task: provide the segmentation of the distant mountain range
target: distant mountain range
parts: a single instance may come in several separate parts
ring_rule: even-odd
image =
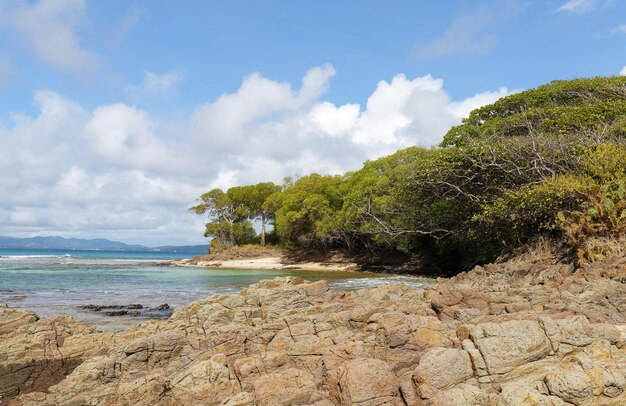
[[[95,239],[87,239],[65,238],[57,236],[51,236],[49,237],[17,238],[11,237],[0,237],[0,249],[45,249],[68,250],[78,250],[83,251],[87,250],[108,251],[153,252],[170,252],[192,254],[203,254],[207,253],[209,246],[205,245],[177,246],[169,246],[149,247],[141,245],[131,245],[116,241],[101,238]]]

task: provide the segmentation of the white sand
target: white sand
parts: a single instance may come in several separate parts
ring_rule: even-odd
[[[216,261],[199,261],[196,263],[189,263],[190,260],[173,261],[170,265],[177,266],[196,266],[210,268],[237,269],[288,270],[290,269],[295,270],[339,271],[356,271],[358,266],[354,263],[337,263],[307,262],[302,262],[290,264],[284,264],[281,257],[263,257],[261,258],[239,259]]]

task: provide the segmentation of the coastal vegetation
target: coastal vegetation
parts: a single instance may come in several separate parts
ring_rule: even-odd
[[[514,94],[475,110],[459,125],[450,129],[439,146],[431,148],[410,147],[385,157],[366,162],[361,169],[343,175],[327,176],[312,174],[277,185],[269,183],[212,190],[201,196],[201,203],[191,208],[196,213],[210,215],[204,235],[213,237],[213,246],[228,246],[259,241],[312,250],[342,250],[355,254],[367,252],[372,255],[401,255],[445,272],[457,272],[476,264],[492,261],[539,237],[546,236],[557,242],[564,256],[580,264],[616,255],[623,245],[615,243],[626,235],[626,77],[600,77],[552,82],[534,89]],[[257,220],[262,226],[261,236],[257,236],[252,225]],[[266,238],[265,225],[273,223],[272,230]]]
[[[268,198],[282,189],[273,183],[267,182],[254,185],[232,187],[225,192],[220,189],[214,189],[200,196],[201,203],[189,209],[198,214],[208,214],[211,220],[206,226],[205,235],[213,237],[212,248],[223,248],[235,245],[248,244],[258,239],[252,221],[258,220],[261,225],[261,231],[258,241],[264,247],[266,243],[266,227],[269,221],[273,221],[275,210]]]

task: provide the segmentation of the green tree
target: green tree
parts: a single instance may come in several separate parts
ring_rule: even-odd
[[[217,234],[221,227],[253,221],[275,221],[275,231],[282,242],[303,247],[326,249],[330,247],[369,253],[375,250],[427,259],[446,269],[455,271],[474,264],[492,260],[542,234],[550,234],[589,259],[606,254],[606,248],[588,245],[592,238],[614,239],[626,237],[626,76],[558,81],[509,96],[473,111],[461,124],[450,129],[439,147],[428,149],[412,147],[366,163],[358,171],[336,176],[313,174],[285,182],[281,190],[274,184],[261,184],[208,192],[194,211],[210,214],[217,224],[212,232]]]
[[[312,174],[300,178],[292,184],[287,186],[280,194],[271,196],[267,203],[276,207],[276,226],[278,234],[285,241],[306,246],[325,246],[337,240],[341,230],[341,226],[335,222],[337,212],[341,209],[345,192],[345,176],[322,176],[318,174]]]
[[[201,203],[188,209],[199,215],[208,214],[209,220],[205,227],[205,237],[210,236],[218,240],[219,246],[223,248],[248,242],[250,239],[251,224],[246,225],[246,216],[242,216],[242,211],[239,204],[231,199],[228,194],[220,189],[216,188],[205,193],[200,197]]]
[[[273,220],[275,213],[274,206],[264,204],[270,196],[280,191],[281,187],[271,182],[265,182],[253,185],[234,187],[227,190],[226,194],[235,208],[239,217],[259,221],[261,225],[260,244],[266,246],[266,240],[267,224]]]
[[[234,223],[237,219],[237,210],[233,205],[231,200],[223,190],[216,188],[205,193],[200,196],[201,203],[190,208],[189,210],[199,215],[208,214],[209,218],[230,223]]]

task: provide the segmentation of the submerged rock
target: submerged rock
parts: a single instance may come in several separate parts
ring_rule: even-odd
[[[626,324],[625,260],[623,264],[607,264],[611,271],[578,271],[559,264],[509,263],[479,268],[422,290],[393,285],[348,292],[332,290],[325,281],[309,283],[300,278],[279,278],[257,282],[236,295],[216,295],[175,310],[169,320],[149,321],[120,333],[102,333],[67,318],[41,320],[33,313],[0,306],[0,395],[17,405],[95,404],[147,405],[197,404],[228,405],[494,405],[626,405],[626,342],[616,324]]]
[[[141,317],[149,319],[165,319],[171,316],[173,310],[172,310],[168,304],[162,304],[156,307],[147,307],[140,304],[116,305],[101,305],[90,304],[78,306],[79,309],[92,311],[100,313],[110,317],[120,317],[124,316],[131,317]]]
[[[166,303],[150,309],[151,310],[156,310],[160,311],[165,310],[169,310],[170,308],[170,306]]]
[[[139,304],[117,305],[101,305],[89,304],[87,305],[81,305],[77,307],[80,309],[98,311],[116,309],[143,309],[143,305]]]

